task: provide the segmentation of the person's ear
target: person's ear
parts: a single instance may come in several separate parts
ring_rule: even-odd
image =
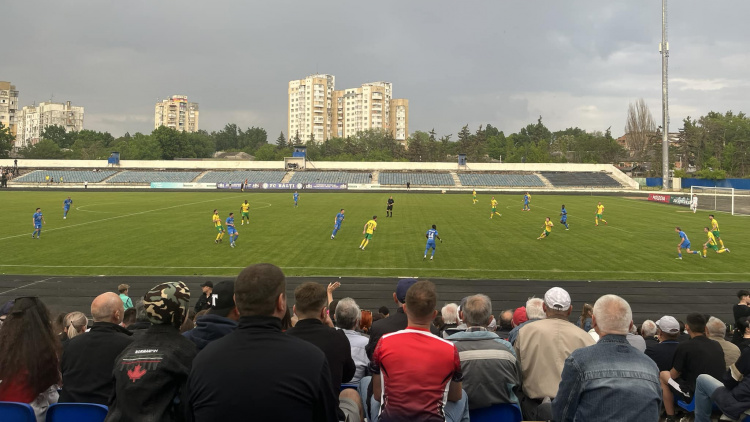
[[[400,301],[399,303],[396,293],[394,291],[393,296],[393,298],[394,302],[398,305],[400,305]]]
[[[325,321],[328,315],[328,308],[327,306],[323,306],[319,314],[319,319],[322,319],[320,320]]]
[[[276,309],[281,313],[286,313],[287,307],[286,297],[284,292],[281,292],[277,298]]]

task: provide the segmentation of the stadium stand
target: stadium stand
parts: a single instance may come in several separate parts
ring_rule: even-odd
[[[209,171],[196,182],[203,183],[241,183],[246,180],[250,183],[277,183],[281,182],[285,175],[285,171]]]
[[[45,177],[49,175],[52,182],[57,183],[63,176],[63,183],[82,183],[86,181],[90,183],[97,183],[111,176],[117,172],[112,170],[92,171],[80,171],[74,170],[64,171],[56,170],[52,171],[44,170],[37,170],[17,178],[13,181],[20,183],[45,183]]]
[[[292,183],[341,183],[364,184],[369,183],[369,173],[349,172],[327,171],[301,171],[294,173],[289,182]]]
[[[541,187],[545,185],[538,176],[533,174],[491,174],[469,173],[459,173],[458,176],[462,185],[467,186],[497,186],[520,187]]]
[[[189,183],[201,173],[196,171],[188,172],[146,171],[123,171],[110,179],[105,183],[140,183],[163,182],[178,182]]]
[[[435,186],[456,186],[454,181],[449,173],[439,173],[421,172],[407,173],[381,172],[379,176],[379,181],[381,185],[404,185],[408,182],[414,186],[420,185]]]
[[[614,179],[609,175],[605,173],[595,172],[542,172],[541,175],[547,179],[554,187],[610,187],[615,188],[622,187],[621,183]]]

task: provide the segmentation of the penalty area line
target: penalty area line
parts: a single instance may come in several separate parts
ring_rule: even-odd
[[[214,198],[214,199],[195,202],[148,210],[127,214],[120,215],[86,222],[84,223],[80,223],[67,226],[48,229],[42,229],[46,233],[52,231],[67,229],[102,222],[139,215],[166,210],[209,202],[215,202],[218,200],[224,200],[224,198]],[[27,236],[30,234],[24,234],[14,235],[0,238],[0,241],[16,238]],[[227,198],[231,197],[227,194]]]
[[[471,272],[500,273],[548,273],[552,274],[571,273],[604,274],[669,274],[692,275],[746,275],[748,272],[703,272],[669,271],[641,271],[619,270],[542,270],[520,269],[489,269],[442,268],[438,271]],[[0,264],[0,268],[72,268],[95,269],[117,268],[122,269],[242,269],[246,267],[224,266],[136,266],[114,265],[85,266],[81,265],[42,265],[20,264]],[[406,271],[411,270],[425,270],[425,267],[372,267],[368,268],[356,267],[319,267],[297,266],[283,266],[282,269],[307,270],[355,270],[359,271],[390,270]]]

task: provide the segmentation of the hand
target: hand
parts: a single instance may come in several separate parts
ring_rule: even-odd
[[[337,288],[341,286],[341,283],[337,281],[336,282],[330,283],[328,284],[327,291],[328,294],[332,294]]]

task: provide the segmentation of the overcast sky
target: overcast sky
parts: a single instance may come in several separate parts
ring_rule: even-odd
[[[368,81],[392,81],[394,97],[410,100],[410,131],[435,129],[440,134],[456,133],[466,123],[473,129],[487,122],[511,134],[541,116],[551,131],[577,126],[590,131],[611,128],[614,136],[622,135],[628,104],[643,96],[661,125],[661,62],[657,47],[661,39],[661,2],[657,0],[500,1],[388,0],[374,2],[343,0],[299,1],[268,0],[196,1],[5,1],[2,7],[4,41],[0,77],[17,85],[21,107],[51,99],[85,106],[85,128],[120,134],[152,131],[155,101],[180,93],[200,104],[200,129],[219,130],[227,123],[266,128],[271,143],[282,129],[286,133],[288,81],[316,73],[334,74],[337,90],[356,86]],[[748,1],[672,0],[669,9],[671,131],[677,131],[686,116],[698,117],[709,111],[747,111],[750,94],[750,33],[747,29]]]

